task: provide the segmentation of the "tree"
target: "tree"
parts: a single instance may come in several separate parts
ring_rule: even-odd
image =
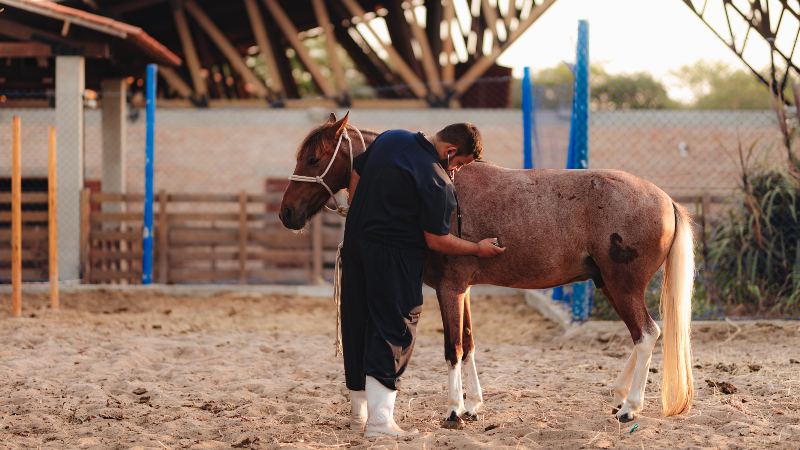
[[[771,99],[768,88],[749,71],[734,68],[723,62],[718,61],[712,62],[699,61],[691,65],[686,65],[669,73],[684,84],[693,93],[695,100],[690,106],[697,109],[771,109]],[[788,88],[786,94],[791,98]]]
[[[620,109],[624,110],[637,109],[669,109],[679,107],[678,103],[669,98],[667,91],[663,84],[655,79],[652,74],[645,72],[637,72],[630,74],[609,74],[602,72],[592,77],[591,98],[592,109],[605,110],[615,110]]]

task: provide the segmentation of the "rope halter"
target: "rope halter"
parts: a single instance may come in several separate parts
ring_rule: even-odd
[[[353,145],[347,130],[347,125],[340,135],[334,152],[328,165],[322,175],[318,176],[305,176],[293,174],[288,178],[290,181],[309,182],[321,184],[329,193],[336,207],[335,211],[326,205],[324,206],[327,211],[336,213],[342,217],[346,217],[349,206],[340,206],[333,192],[328,185],[324,182],[324,178],[334,163],[343,139],[347,140],[349,145],[350,169],[351,173],[353,169]],[[359,135],[363,148],[366,149],[366,145],[360,130],[353,126],[353,128]]]

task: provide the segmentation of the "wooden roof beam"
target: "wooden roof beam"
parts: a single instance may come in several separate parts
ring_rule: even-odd
[[[183,98],[190,98],[193,96],[194,92],[188,84],[170,67],[159,65],[157,73]]]
[[[184,53],[184,57],[191,77],[195,92],[199,98],[197,100],[201,101],[209,96],[206,81],[201,74],[201,67],[197,53],[182,6],[178,0],[171,3],[173,11],[173,17],[179,36]]]
[[[423,98],[427,96],[427,91],[423,83],[409,66],[405,62],[399,54],[390,43],[381,42],[381,44],[387,52],[399,75],[409,86],[408,86],[418,98]],[[358,16],[378,40],[380,35],[375,32],[368,20],[364,19],[365,12],[355,0],[341,0],[353,16]]]
[[[491,55],[485,55],[475,62],[461,77],[455,84],[455,95],[456,97],[461,95],[496,62],[497,58],[525,32],[556,0],[542,0],[542,3],[533,6],[528,17],[522,21],[517,29],[510,33],[505,43],[501,46],[494,46]]]
[[[279,71],[277,62],[268,36],[267,29],[256,0],[244,0],[254,37],[260,53],[263,55],[272,80],[272,90],[277,93],[280,98],[286,98],[286,94]]]
[[[412,34],[418,43],[422,54],[422,62],[425,73],[431,92],[441,98],[444,98],[444,90],[439,77],[438,66],[433,54],[426,34],[417,21],[413,7],[404,10],[404,15],[411,29]]]
[[[187,0],[184,5],[185,10],[190,14],[211,39],[228,60],[232,68],[238,72],[245,80],[245,82],[253,86],[256,95],[263,98],[267,97],[268,91],[265,85],[261,79],[255,75],[252,71],[245,63],[242,56],[225,36],[194,0]]]
[[[442,47],[442,52],[446,56],[444,64],[442,66],[442,79],[444,83],[449,84],[453,82],[455,77],[455,67],[450,59],[454,51],[454,46],[452,34],[452,21],[455,20],[455,11],[453,2],[450,0],[444,7],[442,23],[446,31],[446,37],[443,42]]]
[[[328,95],[335,95],[335,91],[326,78],[322,74],[319,66],[315,60],[310,56],[305,46],[298,36],[298,32],[288,15],[283,10],[276,0],[263,0],[264,4],[270,12],[273,18],[283,32],[285,36],[306,68],[310,73],[323,94]]]
[[[87,57],[110,58],[110,53],[108,43],[80,42],[73,41],[70,39],[66,39],[58,34],[52,33],[22,24],[15,21],[0,18],[0,35],[7,36],[18,40],[40,42],[49,46],[52,55],[81,55]]]
[[[313,5],[318,24],[324,31],[326,38],[326,43],[331,64],[333,68],[339,91],[345,91],[349,90],[349,86],[347,82],[344,69],[337,56],[336,45],[337,42],[333,30],[333,25],[323,0],[312,0]]]

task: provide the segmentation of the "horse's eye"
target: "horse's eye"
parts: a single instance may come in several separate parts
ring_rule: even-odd
[[[317,165],[320,161],[320,158],[313,157],[308,160],[308,164],[312,166],[313,166]]]

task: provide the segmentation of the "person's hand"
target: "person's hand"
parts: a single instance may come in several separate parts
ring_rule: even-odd
[[[502,253],[506,250],[506,248],[497,246],[493,243],[497,243],[497,238],[488,238],[482,240],[478,242],[478,251],[476,256],[483,258],[490,258]]]

